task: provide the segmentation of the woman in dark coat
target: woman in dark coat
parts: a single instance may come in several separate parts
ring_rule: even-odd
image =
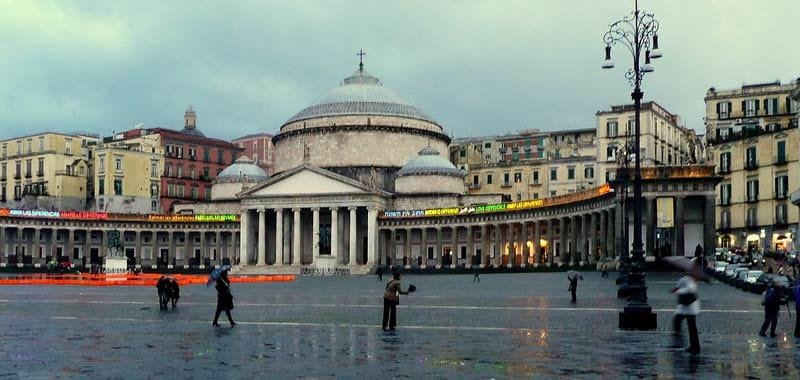
[[[227,317],[232,327],[236,325],[231,316],[231,311],[234,307],[232,294],[230,288],[230,281],[227,275],[227,271],[223,271],[220,276],[216,281],[216,285],[215,287],[218,293],[218,301],[214,319],[212,324],[215,328],[219,326],[218,319],[222,311],[225,311]]]
[[[180,297],[180,287],[176,278],[171,278],[168,283],[167,286],[169,298],[171,300],[172,308],[174,309]]]
[[[398,272],[394,272],[392,280],[387,283],[384,295],[384,304],[382,324],[382,328],[385,332],[388,326],[388,331],[394,331],[396,324],[396,309],[399,302],[399,294],[409,294],[409,292],[402,290],[400,280],[402,275]]]

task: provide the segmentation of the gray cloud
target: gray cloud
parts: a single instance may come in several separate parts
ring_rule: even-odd
[[[184,108],[191,103],[198,109],[200,127],[207,135],[228,138],[259,131],[275,132],[285,120],[335,85],[357,67],[356,50],[365,48],[367,69],[384,80],[385,84],[431,115],[457,136],[499,134],[526,128],[549,130],[594,127],[596,111],[629,101],[630,88],[623,75],[631,60],[620,47],[614,50],[616,70],[601,71],[602,36],[610,23],[631,11],[632,1],[409,1],[399,2],[309,1],[273,2],[35,1],[0,3],[0,42],[6,51],[0,65],[3,87],[0,97],[1,138],[47,130],[66,132],[85,129],[106,135],[144,122],[146,126],[180,127]],[[641,6],[655,13],[661,24],[661,41],[665,56],[656,63],[656,72],[645,78],[645,95],[683,117],[687,125],[703,132],[704,94],[709,86],[724,88],[777,79],[787,82],[799,76],[800,55],[794,29],[800,9],[800,2],[789,0],[763,2],[720,0],[641,1]]]

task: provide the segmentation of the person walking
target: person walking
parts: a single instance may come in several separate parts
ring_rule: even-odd
[[[394,331],[396,324],[396,309],[399,302],[399,294],[409,294],[409,292],[402,290],[401,283],[401,275],[399,272],[395,272],[392,279],[386,285],[384,296],[384,303],[382,323],[382,329],[387,332],[387,325],[388,327],[388,331]]]
[[[478,267],[475,267],[474,272],[473,282],[475,283],[479,283],[481,281],[480,278],[480,271]]]
[[[578,279],[577,277],[572,277],[570,278],[569,279],[569,286],[568,290],[570,291],[571,295],[571,303],[576,303],[576,295]]]
[[[180,287],[176,278],[171,278],[167,285],[167,293],[173,309],[175,308],[179,298],[180,298]]]
[[[676,286],[671,291],[677,295],[678,302],[673,321],[674,336],[681,337],[682,320],[686,319],[689,332],[690,344],[686,351],[693,355],[699,354],[700,350],[699,339],[696,321],[696,317],[700,311],[700,304],[697,295],[698,284],[694,278],[688,274],[680,278]]]
[[[167,280],[165,276],[161,276],[157,282],[155,286],[157,289],[159,301],[160,310],[166,310],[167,306]]]
[[[222,271],[219,277],[216,281],[216,289],[218,294],[217,305],[212,326],[219,328],[218,319],[222,311],[224,311],[232,327],[236,325],[231,315],[231,311],[234,307],[232,294],[230,288],[230,281],[227,275],[227,271]]]
[[[764,295],[764,299],[761,303],[764,305],[765,317],[764,321],[759,332],[760,336],[765,337],[767,328],[768,326],[770,329],[770,337],[774,338],[777,336],[775,332],[780,305],[780,294],[774,283],[771,280]]]
[[[793,293],[795,303],[796,315],[795,313],[796,318],[794,334],[795,338],[800,338],[800,281],[795,285]]]
[[[382,267],[378,267],[376,271],[377,279],[378,281],[382,281],[383,271]]]
[[[609,276],[608,269],[608,265],[604,263],[603,265],[602,263],[601,269],[602,273],[601,274],[602,278],[608,278]]]

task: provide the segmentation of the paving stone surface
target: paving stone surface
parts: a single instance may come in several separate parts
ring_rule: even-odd
[[[596,273],[586,273],[578,289],[578,304],[570,304],[565,273],[539,273],[535,274],[484,274],[476,285],[470,275],[404,276],[403,285],[416,284],[418,291],[402,299],[398,311],[399,329],[394,333],[384,333],[380,328],[384,283],[373,277],[299,278],[293,283],[233,284],[236,326],[211,327],[216,295],[213,288],[186,286],[176,310],[159,311],[154,288],[11,286],[0,287],[0,378],[252,378],[259,375],[268,378],[514,378],[526,377],[549,378],[800,378],[799,342],[792,336],[795,314],[782,309],[776,340],[756,335],[763,317],[760,297],[719,283],[701,285],[700,291],[703,313],[698,317],[702,354],[693,358],[683,351],[686,342],[675,342],[670,329],[675,300],[669,291],[677,279],[675,274],[649,274],[650,302],[658,314],[658,331],[632,332],[617,330],[618,314],[625,302],[617,298],[613,277],[605,280]]]

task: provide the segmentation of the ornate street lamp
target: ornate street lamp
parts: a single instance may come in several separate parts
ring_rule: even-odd
[[[633,177],[633,244],[629,260],[630,270],[626,285],[628,297],[624,310],[619,316],[619,327],[623,329],[634,329],[651,330],[656,328],[656,317],[647,301],[647,290],[644,271],[644,252],[642,240],[642,191],[640,129],[641,100],[643,96],[641,89],[641,82],[645,74],[655,71],[650,60],[663,57],[658,45],[658,33],[659,25],[652,14],[640,11],[638,7],[638,0],[635,0],[635,9],[631,14],[622,19],[611,24],[603,39],[605,43],[605,60],[602,65],[603,70],[615,67],[611,57],[611,47],[618,44],[628,48],[633,57],[633,67],[626,72],[625,76],[634,88],[631,96],[634,101],[635,121],[633,151],[635,162]],[[644,64],[640,64],[644,52]]]

